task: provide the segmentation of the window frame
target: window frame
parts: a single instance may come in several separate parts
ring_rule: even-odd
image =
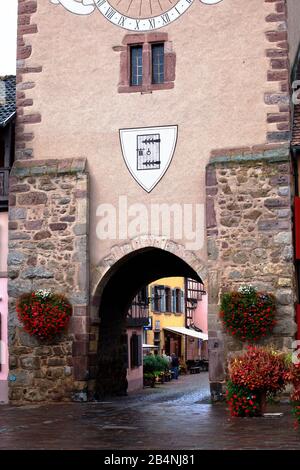
[[[150,43],[151,54],[150,55],[150,63],[151,67],[150,68],[151,80],[151,84],[153,85],[157,85],[164,84],[165,82],[165,42],[154,42]],[[156,64],[153,64],[153,59],[154,59],[153,55],[153,51],[155,46],[163,46],[163,55],[162,53],[163,59],[163,81],[161,82],[157,82],[153,81],[154,79],[154,73],[153,66]]]
[[[129,79],[129,83],[131,87],[141,87],[143,82],[143,68],[144,70],[143,61],[143,44],[135,44],[129,46],[129,72],[130,76]],[[142,67],[142,73],[141,77],[142,83],[140,84],[133,84],[132,81],[133,74],[132,59],[132,53],[133,49],[138,49],[136,48],[141,48],[142,56],[142,64],[141,69]],[[141,75],[137,74],[137,78],[138,77]]]
[[[176,57],[174,50],[173,52],[172,43],[168,39],[168,33],[155,32],[157,33],[133,34],[128,34],[122,39],[123,46],[117,46],[113,49],[120,52],[120,78],[118,86],[118,93],[151,93],[156,90],[174,89]],[[152,83],[152,45],[156,44],[164,44],[164,83]],[[142,46],[142,73],[143,77],[141,85],[131,85],[131,48],[136,46]]]

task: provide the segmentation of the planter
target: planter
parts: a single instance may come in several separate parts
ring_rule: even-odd
[[[156,387],[155,386],[156,377],[153,375],[154,376],[149,376],[143,377],[143,384],[144,386],[148,386],[152,388]]]
[[[257,397],[259,404],[259,408],[258,413],[259,411],[259,416],[263,416],[266,412],[267,404],[267,392],[265,391],[258,391],[257,393]]]

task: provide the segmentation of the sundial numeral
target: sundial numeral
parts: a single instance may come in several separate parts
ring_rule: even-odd
[[[163,21],[164,24],[168,24],[170,22],[170,18],[168,14],[169,13],[164,13],[166,14],[161,15],[161,17]]]
[[[126,19],[125,17],[121,15],[119,19],[118,24],[119,25],[123,27],[125,23],[125,19]]]
[[[156,27],[155,22],[155,18],[150,19],[147,21],[149,21],[149,25],[151,29],[154,29]]]
[[[106,3],[107,0],[98,0],[97,2],[97,6],[100,7],[105,3]]]
[[[187,3],[191,4],[192,2],[192,0],[186,0]]]
[[[135,30],[139,30],[141,28],[139,26],[140,20],[134,20],[136,21],[136,25]]]
[[[113,19],[111,18],[115,15],[116,11],[113,8],[109,7],[105,14],[105,16],[109,19]]]

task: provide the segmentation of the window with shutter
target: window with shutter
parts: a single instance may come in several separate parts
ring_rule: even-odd
[[[168,287],[165,288],[166,304],[166,312],[172,312],[172,296],[171,289]]]
[[[176,290],[174,289],[172,289],[172,310],[171,310],[174,314],[176,311]]]
[[[130,364],[132,369],[133,368],[138,367],[142,365],[142,336],[135,333],[131,335],[130,344],[130,355],[131,359]]]
[[[175,292],[176,306],[175,311],[176,313],[180,313],[182,312],[181,307],[181,291],[180,289],[176,289]]]

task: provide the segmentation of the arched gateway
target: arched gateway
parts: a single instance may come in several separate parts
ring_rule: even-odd
[[[95,356],[95,364],[94,371],[96,381],[95,385],[96,393],[102,395],[114,392],[119,393],[126,391],[126,367],[121,339],[126,327],[126,315],[133,299],[137,293],[143,287],[158,279],[166,277],[188,277],[200,282],[206,281],[206,269],[193,253],[187,251],[181,246],[159,238],[144,237],[134,240],[130,245],[133,251],[126,245],[127,254],[116,260],[114,255],[110,260],[112,265],[101,278],[95,291],[93,317],[96,324],[100,321],[99,325],[97,354]],[[123,247],[119,247],[117,253],[121,256]],[[142,248],[135,249],[138,245]],[[160,246],[165,248],[156,248]],[[195,266],[194,270],[191,265]]]
[[[11,171],[9,193],[8,318],[2,326],[3,335],[8,330],[9,368],[9,399],[16,404],[30,401],[85,399],[96,391],[100,394],[119,392],[123,388],[124,372],[119,339],[123,329],[125,312],[140,287],[162,276],[185,276],[203,282],[208,293],[209,356],[211,389],[217,397],[222,388],[228,355],[240,350],[245,346],[222,331],[218,313],[221,292],[248,284],[275,294],[277,301],[277,323],[270,341],[279,348],[291,348],[296,332],[295,314],[296,288],[293,247],[293,207],[290,145],[291,109],[289,71],[296,58],[299,32],[293,20],[300,12],[299,1],[239,0],[237,9],[231,0],[209,1],[186,0],[153,2],[153,12],[147,2],[104,0],[86,2],[19,0],[19,27],[17,83],[16,160]],[[73,304],[73,314],[67,334],[50,343],[41,342],[25,333],[17,320],[15,304],[21,293],[45,288],[64,293]],[[4,368],[0,373],[0,381],[8,381]]]

